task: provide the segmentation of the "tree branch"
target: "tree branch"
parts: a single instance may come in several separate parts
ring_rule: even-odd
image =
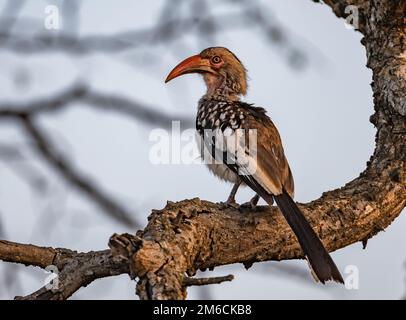
[[[43,247],[25,244],[20,244],[4,240],[0,240],[0,260],[45,268],[52,266],[57,267],[56,280],[48,284],[37,291],[25,297],[15,297],[24,300],[33,299],[40,300],[44,299],[51,300],[65,300],[82,287],[84,287],[96,279],[128,273],[128,264],[124,263],[118,259],[113,259],[109,250],[97,251],[93,251],[85,253],[80,253],[68,249]]]
[[[294,235],[276,207],[259,207],[256,212],[246,212],[242,214],[238,211],[230,209],[223,210],[219,205],[195,199],[168,204],[165,209],[153,212],[149,219],[149,224],[135,240],[127,235],[123,236],[113,236],[110,244],[113,254],[120,252],[121,257],[126,250],[133,276],[139,277],[137,292],[142,299],[184,299],[187,293],[182,285],[182,274],[187,273],[190,277],[199,269],[204,270],[227,264],[243,263],[248,269],[254,262],[303,258],[303,253]],[[388,226],[400,214],[406,203],[406,192],[404,184],[390,182],[389,175],[393,167],[382,173],[386,180],[375,179],[367,173],[340,189],[325,193],[321,198],[306,205],[300,204],[300,207],[328,250],[333,251],[371,237]]]
[[[234,1],[230,3],[240,10],[236,13],[224,14],[213,14],[209,11],[205,14],[202,8],[189,1],[191,12],[183,17],[181,10],[173,10],[174,16],[164,7],[156,25],[147,28],[136,30],[128,30],[108,35],[91,35],[78,37],[65,33],[60,33],[56,36],[48,33],[33,34],[0,32],[0,49],[16,51],[20,54],[29,54],[53,51],[67,53],[73,55],[80,55],[91,54],[95,52],[114,53],[121,53],[127,50],[132,50],[159,45],[166,45],[172,41],[196,33],[199,37],[201,27],[212,34],[232,30],[252,28],[258,28],[258,32],[264,35],[268,44],[276,44],[290,51],[304,55],[300,48],[295,47],[294,42],[285,37],[279,42],[280,38],[270,37],[270,31],[283,29],[272,21],[268,22],[253,18],[250,14],[250,7],[242,5],[242,1]],[[258,4],[257,8],[263,12],[269,10],[263,5]],[[179,7],[171,1],[172,8]]]
[[[230,274],[231,275],[216,277],[198,278],[186,277],[184,278],[183,283],[184,286],[199,286],[215,284],[219,284],[225,282],[234,280],[234,276]]]
[[[204,270],[231,263],[243,263],[248,268],[255,262],[270,260],[278,260],[303,258],[303,253],[294,235],[276,207],[258,207],[255,212],[248,211],[240,212],[234,209],[225,209],[220,205],[196,199],[173,203],[169,202],[163,210],[153,210],[146,228],[135,236],[129,234],[113,235],[110,241],[111,252],[103,251],[80,254],[64,249],[36,248],[29,245],[21,247],[12,243],[10,248],[1,248],[11,243],[0,241],[0,259],[10,261],[36,265],[43,267],[50,262],[63,270],[58,279],[63,288],[54,293],[45,287],[24,298],[31,299],[65,299],[81,287],[98,278],[128,272],[132,278],[138,277],[137,292],[142,299],[179,299],[186,298],[185,273],[192,277],[198,269]],[[378,173],[370,174],[374,162],[370,162],[370,168],[359,177],[342,188],[326,193],[319,199],[300,207],[328,250],[333,251],[351,244],[371,237],[388,226],[400,213],[406,204],[405,167],[395,175],[391,174],[394,168],[399,168],[398,162]],[[21,250],[38,250],[38,254],[27,253],[19,254]],[[53,250],[63,250],[61,257],[57,260]]]
[[[165,128],[171,128],[172,121],[177,120],[185,127],[189,127],[193,125],[191,118],[182,116],[174,116],[168,115],[160,111],[154,111],[160,109],[155,107],[150,106],[116,95],[110,95],[103,93],[92,91],[86,86],[81,84],[77,84],[72,87],[58,93],[52,96],[24,103],[9,103],[5,102],[0,104],[0,119],[10,119],[38,115],[48,113],[59,112],[75,103],[80,103],[84,105],[104,111],[110,111],[120,113],[126,116],[133,118],[137,121],[142,121],[152,125],[156,125]]]
[[[20,244],[4,240],[0,240],[0,259],[7,262],[22,263],[20,264],[36,266],[43,268],[53,264],[56,256],[62,256],[69,255],[70,251],[63,251],[59,252],[58,249],[55,249],[47,247],[40,247],[28,244]]]

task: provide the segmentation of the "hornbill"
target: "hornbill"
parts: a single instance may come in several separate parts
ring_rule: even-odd
[[[291,170],[285,156],[281,139],[277,129],[266,113],[265,109],[244,102],[239,99],[247,93],[247,76],[246,69],[238,58],[229,49],[222,47],[211,47],[204,50],[199,54],[189,57],[177,65],[168,75],[165,83],[179,76],[190,73],[198,73],[202,75],[207,87],[207,93],[199,100],[196,122],[196,128],[201,138],[201,151],[205,161],[209,155],[208,167],[215,175],[224,180],[234,183],[230,196],[225,204],[238,207],[235,201],[235,195],[239,186],[246,183],[257,195],[247,204],[254,207],[261,196],[270,206],[275,201],[297,238],[311,267],[313,275],[322,283],[329,280],[344,283],[343,279],[333,260],[312,228],[294,201],[294,184]],[[255,134],[254,143],[249,139]]]

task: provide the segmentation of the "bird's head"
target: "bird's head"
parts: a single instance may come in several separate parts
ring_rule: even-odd
[[[229,50],[223,47],[211,47],[202,51],[200,54],[192,56],[184,60],[180,63],[170,72],[165,81],[166,83],[179,76],[190,73],[198,73],[202,75],[205,81],[207,88],[207,95],[211,97],[219,96],[224,98],[233,99],[237,99],[241,95],[245,95],[247,90],[247,81],[246,70],[240,60]]]

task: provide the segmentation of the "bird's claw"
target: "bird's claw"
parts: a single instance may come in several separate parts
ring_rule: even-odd
[[[259,200],[259,196],[257,193],[251,200],[245,203],[244,203],[239,207],[246,209],[254,210],[258,207],[257,206]]]
[[[246,202],[240,205],[240,208],[245,209],[255,210],[257,206],[257,204],[251,201],[247,201],[249,202]]]
[[[240,209],[240,205],[237,202],[233,201],[227,201],[225,202],[219,202],[218,204],[224,209],[229,208],[233,208],[238,210]]]

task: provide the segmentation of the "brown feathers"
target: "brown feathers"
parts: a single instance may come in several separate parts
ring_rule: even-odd
[[[200,56],[205,59],[211,60],[215,57],[219,57],[223,62],[217,70],[220,75],[225,79],[224,85],[226,90],[237,95],[245,95],[247,92],[247,73],[245,68],[239,59],[230,51],[226,48],[222,47],[211,47],[204,50],[200,53]]]

